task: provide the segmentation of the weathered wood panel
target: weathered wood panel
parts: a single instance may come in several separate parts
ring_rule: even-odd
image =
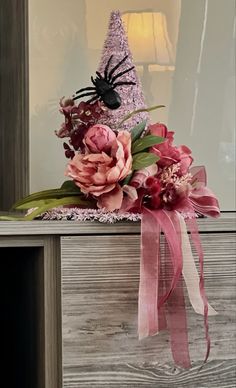
[[[15,201],[28,194],[29,188],[29,114],[28,88],[28,0],[0,0],[0,102],[0,189],[0,210],[8,210]]]
[[[43,280],[44,284],[44,332],[45,356],[44,360],[45,364],[45,377],[43,388],[60,388],[62,385],[62,364],[61,351],[62,345],[61,338],[62,340],[61,331],[61,281],[60,248],[60,239],[56,237],[46,236],[44,242],[44,276]]]
[[[109,234],[136,234],[140,233],[140,222],[118,222],[114,224],[105,224],[97,222],[56,221],[8,221],[10,222],[0,221],[0,235],[73,235],[94,234],[98,235]],[[236,212],[225,212],[221,214],[220,218],[215,219],[211,218],[199,218],[198,221],[199,231],[204,232],[223,232],[236,231]]]
[[[7,286],[9,289],[9,294],[12,288],[15,294],[14,300],[10,310],[12,312],[6,318],[7,322],[6,327],[14,327],[17,333],[16,344],[14,343],[11,348],[7,348],[3,347],[4,356],[9,353],[7,364],[11,366],[10,372],[12,376],[10,386],[13,388],[25,387],[23,388],[61,388],[62,384],[62,378],[61,367],[62,363],[61,356],[61,303],[60,248],[60,241],[59,237],[47,236],[12,236],[4,237],[0,235],[0,256],[3,273],[5,277],[1,282],[4,292]],[[17,297],[17,290],[15,290],[15,284],[11,285],[12,278],[11,275],[15,267],[19,269],[19,280],[16,273],[17,282],[26,290],[25,294],[21,299]],[[14,370],[14,363],[9,364],[9,359],[13,360],[18,357],[17,366]],[[24,341],[20,338],[21,332],[19,325],[22,325],[22,334]],[[32,348],[30,358],[29,355],[28,347]],[[4,314],[2,314],[0,321],[5,320]],[[26,312],[25,318],[20,317]],[[20,296],[23,290],[18,290]],[[27,333],[25,327],[30,328]],[[11,336],[16,335],[14,331]],[[19,349],[19,342],[22,348]],[[19,374],[18,370],[23,371]],[[9,272],[3,270],[6,268]],[[5,299],[7,305],[7,296]],[[25,359],[22,358],[26,354]],[[24,318],[26,321],[24,325]]]
[[[218,312],[218,316],[210,318],[210,329],[212,341],[212,349],[209,363],[199,372],[199,368],[204,357],[205,347],[203,319],[188,306],[188,319],[191,357],[193,366],[189,372],[177,368],[173,365],[168,342],[168,334],[164,332],[154,337],[138,341],[137,332],[137,311],[139,268],[139,236],[85,236],[61,237],[62,253],[62,289],[63,379],[65,388],[92,386],[126,387],[156,387],[161,388],[174,387],[235,387],[235,361],[236,357],[235,340],[236,310],[236,284],[235,233],[215,233],[201,235],[205,254],[205,269],[206,287],[209,299]]]
[[[98,365],[94,365],[92,372],[90,366],[85,367],[71,368],[69,373],[66,377],[63,387],[66,388],[91,387],[116,387],[123,388],[127,387],[164,388],[235,388],[235,360],[230,360],[226,361],[211,361],[199,372],[200,363],[192,367],[190,372],[178,369],[169,364],[161,365],[157,363],[153,363],[149,365],[145,363],[134,364],[130,363],[124,364],[117,364],[114,369],[114,364]],[[77,378],[79,374],[80,379]]]

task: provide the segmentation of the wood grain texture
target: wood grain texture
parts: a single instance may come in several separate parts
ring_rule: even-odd
[[[34,321],[32,324],[34,328],[34,337],[33,340],[35,349],[33,364],[34,362],[34,382],[29,385],[24,385],[20,379],[16,385],[11,384],[11,387],[38,388],[60,388],[62,385],[62,378],[61,367],[62,363],[61,356],[61,297],[60,254],[60,238],[56,236],[0,236],[0,257],[5,263],[7,257],[11,262],[12,255],[11,253],[14,249],[14,259],[21,263],[23,268],[20,273],[24,273],[25,259],[27,259],[28,266],[25,270],[27,274],[25,281],[30,285],[28,288],[34,297],[29,308],[29,315]],[[13,311],[18,311],[18,306],[12,306]],[[29,266],[34,266],[31,272],[27,270]],[[25,335],[29,342],[31,337]],[[12,357],[16,354],[14,347]],[[14,369],[11,372],[14,380]],[[10,274],[7,275],[10,283]]]
[[[164,388],[235,388],[236,375],[235,368],[235,360],[229,360],[227,361],[210,361],[200,372],[201,363],[197,363],[192,367],[190,371],[185,371],[175,367],[171,364],[163,364],[154,363],[147,365],[147,363],[138,363],[134,364],[130,363],[124,364],[115,364],[98,365],[94,364],[93,371],[90,366],[86,366],[75,368],[70,368],[65,376],[63,388],[94,387],[116,387],[123,388],[127,387]]]
[[[140,233],[140,222],[118,222],[114,224],[105,224],[97,222],[93,222],[87,221],[88,222],[65,221],[27,221],[22,222],[20,221],[0,221],[0,235],[48,235],[81,235],[94,234],[98,235],[109,234],[136,234]],[[225,232],[236,231],[236,212],[223,212],[220,218],[216,219],[210,218],[198,218],[199,232]]]
[[[61,352],[61,284],[60,261],[60,240],[56,237],[49,236],[45,238],[44,251],[44,326],[45,334],[44,338],[45,344],[45,388],[60,388],[62,384],[62,374],[61,367],[62,363]]]
[[[43,237],[33,236],[1,236],[0,234],[0,247],[23,247],[43,247],[44,245],[44,239]]]
[[[129,387],[215,387],[235,387],[235,361],[236,357],[235,340],[236,308],[236,286],[235,233],[210,233],[201,236],[205,254],[205,270],[206,288],[209,299],[218,312],[218,316],[210,318],[210,329],[212,341],[212,349],[209,363],[199,372],[199,368],[204,357],[205,345],[203,323],[202,317],[194,313],[189,305],[187,306],[191,357],[193,366],[189,372],[174,367],[169,348],[168,335],[165,331],[154,337],[138,341],[137,334],[137,311],[139,268],[139,236],[83,236],[61,237],[62,257],[62,313],[63,347],[63,380],[65,388],[90,386]]]
[[[0,0],[0,102],[0,189],[0,210],[8,210],[15,201],[28,194],[29,188],[29,112],[28,89],[28,0]]]
[[[205,347],[202,317],[196,315],[188,305],[188,313],[190,333],[190,344],[193,366],[189,372],[174,367],[169,350],[168,335],[164,332],[157,336],[139,342],[137,338],[137,305],[139,270],[139,243],[140,223],[121,223],[113,225],[105,225],[98,223],[85,223],[52,221],[14,222],[0,222],[0,246],[5,247],[12,246],[20,249],[28,245],[33,249],[39,245],[44,253],[40,260],[44,264],[38,268],[38,283],[43,289],[43,293],[39,292],[38,299],[43,310],[39,313],[41,317],[39,342],[41,347],[41,363],[44,367],[43,377],[39,384],[40,388],[62,388],[61,365],[63,363],[63,388],[88,387],[151,387],[155,388],[184,387],[214,388],[218,386],[228,388],[235,387],[235,300],[236,290],[235,213],[225,213],[217,220],[202,219],[198,221],[206,256],[205,272],[208,297],[220,314],[216,317],[209,318],[212,341],[212,351],[209,363],[199,372],[199,368],[204,355]],[[61,237],[62,257],[63,354],[63,362],[61,357],[60,282],[60,248],[59,235],[65,235]]]

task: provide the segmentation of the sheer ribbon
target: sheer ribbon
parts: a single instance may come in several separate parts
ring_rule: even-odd
[[[205,169],[201,167],[193,170],[193,180],[195,186],[188,200],[188,215],[190,208],[192,217],[185,221],[184,217],[176,210],[168,211],[163,209],[153,210],[144,207],[142,211],[141,234],[141,251],[140,274],[139,302],[138,330],[140,339],[154,335],[167,327],[170,332],[170,341],[173,358],[176,364],[187,369],[191,366],[188,345],[188,335],[184,296],[182,284],[184,279],[191,304],[195,312],[204,316],[205,335],[207,344],[206,356],[204,362],[208,359],[210,351],[210,339],[208,325],[208,316],[217,314],[215,310],[208,304],[204,286],[203,259],[203,252],[194,211],[216,217],[219,213],[219,207],[217,199],[205,186]],[[198,274],[191,248],[187,227],[199,259],[200,277]],[[166,246],[165,252],[161,254],[162,248],[160,244],[161,230],[163,235]]]

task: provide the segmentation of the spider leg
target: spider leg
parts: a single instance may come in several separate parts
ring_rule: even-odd
[[[106,65],[104,72],[104,78],[107,79],[109,66],[111,61],[113,57],[113,55],[111,55]]]
[[[96,73],[97,75],[100,79],[103,78],[101,74],[101,72],[100,74],[97,70]]]
[[[94,85],[96,86],[96,84],[94,79],[91,75],[91,80]]]
[[[130,71],[134,69],[134,66],[132,66],[132,67],[125,70],[117,74],[113,77],[112,77],[111,81],[112,83],[118,78]]]
[[[108,75],[108,79],[110,80],[111,79],[113,74],[122,63],[126,61],[125,60],[129,57],[128,56],[127,54],[119,63],[118,61],[118,64],[114,66],[111,70]]]
[[[112,88],[114,89],[115,87],[125,85],[136,85],[136,83],[131,81],[123,81],[125,82],[119,81],[121,82],[115,82],[117,83],[113,84]]]
[[[96,92],[95,90],[94,92],[84,93],[83,94],[74,96],[73,99],[74,100],[87,96],[92,96],[97,93]]]
[[[76,94],[77,94],[84,91],[91,90],[95,90],[95,87],[85,87],[87,88],[83,88],[77,91],[76,90]]]
[[[87,103],[91,103],[93,101],[98,100],[98,96],[96,96],[92,98],[87,101]]]

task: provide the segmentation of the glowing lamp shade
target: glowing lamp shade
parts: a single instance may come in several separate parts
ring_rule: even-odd
[[[126,27],[130,47],[134,60],[137,65],[148,65],[173,66],[174,60],[173,49],[168,35],[166,17],[163,13],[157,12],[128,12],[123,14],[122,18]]]

